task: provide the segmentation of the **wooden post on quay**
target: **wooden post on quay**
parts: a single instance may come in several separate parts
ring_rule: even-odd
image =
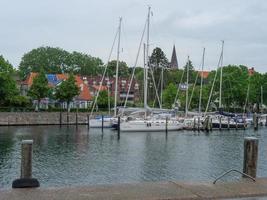
[[[32,178],[32,150],[33,140],[24,140],[22,141],[21,150],[21,154],[22,152],[21,159],[21,175],[20,179],[17,179],[13,181],[12,186],[14,188],[36,187],[38,187],[40,185],[37,179]]]
[[[227,129],[230,130],[230,118],[228,116],[227,121]]]
[[[222,118],[223,117],[219,116],[219,129],[221,132],[222,128]]]
[[[244,156],[243,171],[244,173],[249,175],[255,178],[256,178],[257,170],[258,149],[258,138],[254,137],[245,137],[244,144]]]
[[[104,115],[102,115],[101,118],[102,119],[101,122],[102,122],[101,127],[102,132],[103,132],[104,124]]]
[[[31,178],[32,176],[32,150],[33,140],[24,140],[22,141],[21,150],[22,153],[21,158],[21,178]]]
[[[243,128],[245,131],[246,127],[246,122],[245,118],[242,119],[243,124]]]
[[[89,131],[90,127],[90,118],[88,113],[87,116],[87,125],[89,127],[87,127]]]
[[[236,130],[238,130],[238,122],[236,117],[235,122],[236,126]]]
[[[120,116],[118,116],[118,125],[117,130],[118,136],[118,140],[120,140]]]
[[[267,126],[267,114],[266,116],[266,120],[265,118],[266,122],[265,120],[265,126]]]
[[[193,130],[196,131],[196,118],[194,118]]]

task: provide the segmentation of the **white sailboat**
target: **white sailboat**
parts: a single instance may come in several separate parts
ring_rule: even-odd
[[[205,59],[205,48],[203,48],[202,60],[201,69],[201,80],[200,87],[199,100],[199,104],[198,113],[194,113],[194,116],[188,118],[188,117],[184,119],[184,129],[188,129],[199,128],[201,129],[203,126],[204,117],[202,115],[202,96],[203,78],[204,63]],[[194,89],[193,90],[190,98],[189,105],[190,107],[191,100],[193,95]],[[197,75],[195,82],[196,84],[198,77],[198,76]],[[186,116],[188,112],[187,110],[186,114]],[[188,94],[187,97],[188,99]],[[188,80],[188,77],[187,78]]]
[[[114,115],[113,117],[109,116],[103,116],[105,117],[99,116],[98,116],[92,119],[90,119],[90,123],[89,123],[91,128],[102,128],[103,125],[103,128],[111,128],[113,124],[114,119],[117,115],[117,106],[118,88],[118,76],[119,68],[120,50],[120,43],[121,29],[121,25],[122,19],[120,16],[119,21],[119,25],[118,30],[116,36],[117,36],[118,33],[117,53],[116,68],[115,92],[114,97]],[[105,76],[106,69],[105,69],[100,85],[99,90],[101,89],[103,83],[103,79]],[[99,91],[98,90],[97,96],[98,98],[99,92]],[[94,105],[93,107],[92,111],[94,109]],[[94,103],[97,101],[97,97],[96,100]],[[116,39],[116,37],[114,38]],[[112,48],[113,50],[113,47]],[[111,51],[112,53],[112,50]]]
[[[228,113],[223,112],[222,99],[222,91],[223,63],[224,43],[224,41],[222,41],[222,45],[220,58],[219,60],[218,67],[220,67],[220,76],[219,95],[219,110],[218,114],[209,116],[209,117],[212,121],[212,128],[215,129],[235,128],[239,129],[242,128],[242,129],[247,127],[247,123],[246,122],[242,117],[238,117],[236,114]],[[217,73],[217,70],[216,73],[212,87],[211,94],[210,94],[208,102],[205,113],[207,112],[213,89]]]
[[[151,7],[148,7],[148,13],[146,26],[147,30],[147,41],[146,45],[144,49],[144,62],[144,107],[145,111],[144,113],[144,117],[139,119],[135,118],[130,120],[123,121],[120,125],[120,130],[124,132],[151,132],[162,131],[166,130],[169,131],[173,131],[183,129],[183,124],[177,120],[166,116],[165,119],[160,115],[148,115],[149,105],[148,107],[147,100],[147,89],[148,85],[147,78],[148,80],[149,58],[149,28],[150,21]]]

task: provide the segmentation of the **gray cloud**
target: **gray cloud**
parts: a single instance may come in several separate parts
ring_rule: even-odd
[[[157,0],[145,2],[141,0],[126,1],[118,0],[103,1],[73,0],[52,0],[40,1],[28,0],[22,1],[16,0],[0,1],[2,10],[0,14],[1,25],[0,38],[0,52],[13,64],[17,67],[23,54],[32,49],[45,45],[61,47],[70,51],[81,51],[101,58],[106,61],[118,22],[119,15],[123,17],[123,25],[122,44],[123,48],[122,57],[129,65],[133,64],[145,19],[148,4],[152,5],[153,15],[151,22],[151,47],[160,46],[170,58],[172,45],[176,44],[177,52],[180,65],[184,64],[188,54],[196,67],[200,64],[202,47],[207,47],[206,69],[213,69],[217,62],[220,51],[220,40],[225,39],[225,64],[242,64],[255,67],[258,71],[266,72],[267,62],[264,55],[267,50],[266,38],[267,32],[267,2],[260,0],[227,0],[223,1],[205,0],[199,1],[189,0],[185,1],[177,0],[171,0],[165,1]],[[142,64],[141,58],[139,64]]]

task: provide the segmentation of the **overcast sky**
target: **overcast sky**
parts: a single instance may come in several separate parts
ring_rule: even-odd
[[[46,46],[60,47],[69,51],[78,51],[99,57],[106,62],[118,23],[119,16],[123,16],[122,39],[122,49],[121,58],[131,66],[134,62],[147,13],[147,4],[151,5],[153,14],[151,21],[151,49],[160,46],[170,60],[173,43],[176,47],[179,66],[184,66],[188,54],[196,68],[200,66],[202,48],[206,46],[206,70],[214,69],[218,61],[221,45],[221,40],[225,40],[224,64],[243,64],[254,68],[258,71],[267,72],[267,1],[261,0],[198,0],[155,0],[151,1],[137,0],[97,0],[13,0],[0,0],[1,11],[0,16],[1,27],[0,32],[0,53],[13,64],[17,67],[23,54],[34,48]],[[113,59],[117,58],[114,51]],[[142,59],[138,62],[141,66]]]

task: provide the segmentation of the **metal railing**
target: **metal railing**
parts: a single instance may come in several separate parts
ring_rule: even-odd
[[[226,175],[232,172],[237,172],[248,178],[249,178],[255,182],[256,182],[256,179],[249,175],[240,171],[235,169],[232,169],[224,173],[217,178],[213,181],[213,184],[216,184],[217,181]]]

